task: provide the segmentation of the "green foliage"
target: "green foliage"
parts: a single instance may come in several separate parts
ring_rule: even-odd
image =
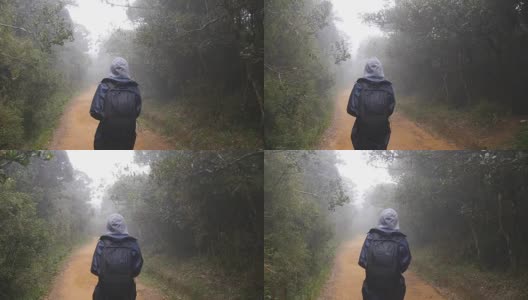
[[[233,148],[233,144],[249,135],[252,142],[248,149],[263,148],[261,124],[264,116],[262,91],[263,45],[263,1],[257,0],[224,1],[216,0],[190,2],[186,0],[170,1],[151,1],[141,0],[128,7],[128,15],[139,26],[133,31],[116,30],[105,44],[104,49],[109,55],[125,57],[129,62],[133,75],[141,85],[145,98],[152,99],[157,105],[169,109],[164,112],[164,118],[180,121],[176,125],[191,130],[188,135],[201,135],[204,130],[207,136],[212,136],[213,141],[204,147],[194,143],[180,144],[178,148],[206,149]],[[181,132],[172,132],[171,127],[175,123],[161,122],[152,127],[160,126],[167,133],[172,133],[177,141]],[[156,119],[151,113],[145,117],[151,123],[156,123]],[[230,141],[222,135],[232,136],[234,141]],[[243,143],[236,148],[247,148]],[[182,111],[188,113],[181,119]],[[213,143],[225,143],[218,146]]]
[[[266,33],[264,37],[266,58],[264,88],[266,117],[265,122],[265,141],[267,149],[304,149],[312,147],[327,127],[333,108],[331,104],[333,99],[331,89],[334,85],[333,64],[342,62],[350,57],[345,43],[339,36],[332,19],[332,6],[329,1],[307,0],[286,1],[282,0],[272,0],[265,3],[266,16],[265,23]]]
[[[314,298],[318,296],[318,291],[325,279],[334,251],[332,240],[335,233],[335,224],[329,219],[333,209],[349,202],[351,193],[344,187],[337,170],[335,152],[311,152],[277,151],[266,153],[265,157],[264,248],[264,278],[266,299]]]
[[[142,271],[142,279],[161,289],[171,299],[217,299],[221,300],[236,299],[248,299],[250,295],[254,295],[253,299],[261,296],[246,286],[244,280],[240,280],[240,274],[234,274],[231,272],[216,268],[206,257],[194,257],[183,260],[169,255],[148,255],[144,257],[148,264],[145,264]]]
[[[505,111],[504,107],[494,102],[484,100],[475,106],[460,109],[441,102],[425,103],[418,97],[412,97],[400,96],[398,102],[398,109],[407,117],[423,126],[455,143],[458,147],[462,147],[470,149],[512,149],[514,143],[515,133],[520,129],[517,118],[513,118],[509,112]]]
[[[0,299],[37,299],[44,296],[61,260],[71,248],[86,232],[86,226],[90,211],[87,203],[89,195],[87,188],[88,178],[84,175],[73,171],[65,152],[54,152],[52,158],[50,153],[39,151],[1,151],[0,152],[0,169],[7,177],[0,183]]]
[[[400,93],[418,97],[426,106],[436,101],[446,103],[457,109],[477,106],[476,110],[487,110],[483,103],[479,103],[479,99],[490,99],[494,106],[499,106],[501,112],[524,114],[528,112],[528,106],[525,101],[526,87],[523,83],[528,79],[524,71],[528,66],[528,60],[524,54],[528,47],[527,14],[528,8],[523,0],[479,0],[469,1],[447,0],[397,0],[394,5],[379,12],[365,15],[364,19],[368,22],[379,26],[389,35],[378,39],[383,41],[377,49],[367,47],[360,50],[360,56],[372,56],[374,52],[381,52],[380,58],[387,63],[386,74],[391,74],[395,84]],[[493,121],[496,116],[487,114],[488,121]]]
[[[186,267],[175,263],[180,260],[187,260],[191,257],[207,260],[210,270],[215,274],[221,274],[217,280],[230,287],[227,293],[233,298],[250,299],[258,297],[262,292],[262,241],[263,153],[235,151],[215,152],[203,151],[199,152],[185,151],[166,152],[150,151],[141,151],[136,153],[136,161],[151,167],[150,175],[129,175],[121,177],[110,189],[104,203],[103,211],[116,210],[124,215],[130,225],[130,231],[136,233],[146,254],[166,262],[166,267],[157,271],[152,270],[151,275],[164,282],[174,280],[171,284],[175,290],[199,280],[196,273],[189,274],[189,278],[170,275],[168,280],[164,273],[172,273]],[[214,289],[220,289],[205,279],[200,287],[208,286]],[[209,298],[209,294],[201,292],[205,300]]]
[[[471,114],[478,125],[485,128],[490,128],[496,126],[501,117],[505,117],[508,113],[501,105],[485,100],[481,101],[474,106],[471,111]]]
[[[403,152],[373,152],[371,156],[389,162],[389,170],[397,183],[391,193],[388,203],[400,212],[401,227],[410,233],[410,242],[416,246],[432,246],[435,255],[446,260],[450,264],[461,262],[477,265],[486,271],[499,272],[506,272],[514,276],[526,271],[525,260],[528,256],[525,245],[527,232],[522,220],[527,218],[528,206],[524,200],[528,175],[528,157],[524,152],[492,151],[470,152],[421,152],[409,153]]]
[[[528,148],[528,124],[524,123],[526,124],[522,125],[521,129],[516,138],[515,147],[516,149],[523,150],[527,150]]]
[[[160,132],[162,135],[173,138],[169,139],[172,143],[173,148],[178,149],[257,149],[263,148],[263,142],[261,136],[248,128],[245,124],[240,124],[236,113],[232,114],[228,113],[218,114],[205,108],[209,99],[190,98],[192,99],[182,99],[178,102],[172,103],[166,103],[154,102],[149,99],[144,99],[144,104],[140,121],[140,126],[144,124],[152,130]],[[203,120],[214,114],[215,123],[204,123]],[[193,119],[188,117],[193,115]]]
[[[88,46],[72,23],[62,1],[46,0],[30,1],[26,0],[8,1],[1,0],[0,5],[0,115],[0,148],[5,149],[35,148],[45,146],[45,139],[61,113],[63,105],[80,83],[81,76],[88,61],[85,52]]]
[[[528,298],[528,278],[526,275],[518,276],[511,276],[510,274],[491,272],[487,271],[472,263],[461,261],[446,263],[446,258],[438,256],[432,246],[413,250],[413,258],[412,267],[435,286],[441,288],[443,292],[448,292],[456,295],[460,298],[470,300],[493,299],[506,299],[519,300]]]

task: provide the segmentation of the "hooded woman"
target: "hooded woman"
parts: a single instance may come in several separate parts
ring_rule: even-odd
[[[94,150],[133,150],[136,138],[136,120],[140,114],[142,101],[137,83],[130,78],[128,62],[123,58],[117,57],[113,61],[110,67],[110,75],[102,80],[97,89],[92,102],[90,110],[90,115],[94,118],[100,121],[95,135],[94,144]]]
[[[107,232],[101,236],[94,252],[91,268],[91,272],[99,278],[98,284],[96,286],[93,295],[93,300],[132,300],[136,299],[136,287],[134,279],[141,271],[143,260],[139,246],[136,239],[128,234],[127,227],[123,217],[119,214],[113,214],[108,217],[107,224]]]
[[[389,207],[381,212],[377,227],[371,229],[368,233],[360,254],[359,261],[359,265],[366,270],[366,278],[363,283],[362,294],[364,300],[403,300],[405,295],[406,289],[405,280],[402,275],[407,269],[411,261],[411,255],[408,243],[404,234],[400,232],[399,227],[398,213]]]
[[[351,135],[351,139],[355,150],[386,150],[389,142],[391,132],[389,118],[393,113],[395,106],[395,100],[394,93],[391,82],[387,81],[385,78],[381,62],[376,58],[372,58],[367,61],[364,70],[364,77],[358,79],[354,87],[350,96],[347,108],[347,112],[356,118]]]

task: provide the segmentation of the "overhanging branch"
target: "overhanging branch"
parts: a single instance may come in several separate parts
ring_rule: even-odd
[[[11,28],[16,29],[29,33],[31,33],[30,31],[22,27],[15,26],[7,24],[1,23],[0,22],[0,26],[2,26]]]

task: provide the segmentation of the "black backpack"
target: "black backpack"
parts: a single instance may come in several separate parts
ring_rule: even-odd
[[[133,264],[132,254],[133,248],[133,242],[129,240],[117,241],[106,239],[102,239],[104,246],[101,254],[99,276],[105,294],[111,296],[118,297],[129,290],[131,285],[133,284]]]
[[[390,105],[389,101],[392,95],[385,83],[360,83],[363,88],[360,93],[359,98],[358,127],[362,135],[367,136],[384,136],[390,129],[388,118],[390,113],[389,109]]]
[[[370,243],[367,254],[367,259],[366,278],[368,286],[377,289],[390,289],[394,288],[399,284],[400,276],[401,276],[399,262],[399,244],[400,238],[396,236],[376,233],[371,233]]]
[[[103,136],[105,139],[116,140],[127,140],[136,135],[135,134],[137,113],[136,103],[138,95],[135,89],[130,85],[117,84],[107,81],[106,84],[108,85],[109,89],[106,94],[104,104],[104,117]]]

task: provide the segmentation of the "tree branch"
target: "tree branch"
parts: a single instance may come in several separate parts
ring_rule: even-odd
[[[185,33],[190,33],[198,31],[201,31],[205,29],[209,26],[219,21],[221,19],[218,17],[207,22],[200,27],[199,28],[187,30],[182,28],[182,31]]]
[[[11,28],[16,29],[29,33],[31,33],[30,31],[22,27],[15,26],[7,24],[1,23],[0,22],[0,26],[2,26]]]
[[[152,10],[157,9],[153,7],[147,7],[135,6],[128,4],[121,4],[115,3],[109,0],[104,0],[108,5],[120,7],[131,8],[139,9]],[[128,0],[127,3],[129,3]]]
[[[293,190],[299,193],[305,194],[313,196],[317,198],[320,198],[320,196],[316,194],[312,193],[299,190]]]
[[[222,165],[211,169],[203,169],[192,174],[190,175],[193,176],[198,175],[205,172],[212,174],[222,170],[240,161],[253,156],[262,154],[265,152],[261,150],[258,151],[249,153],[248,153],[242,156]]]

